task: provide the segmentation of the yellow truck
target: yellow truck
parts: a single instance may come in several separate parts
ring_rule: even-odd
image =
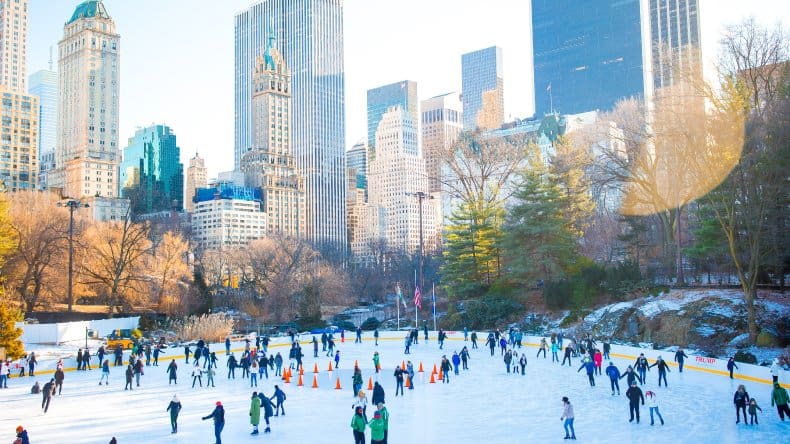
[[[134,343],[134,339],[132,335],[132,329],[115,329],[111,334],[107,336],[107,342],[106,347],[111,350],[116,348],[120,344],[123,349],[131,349]]]

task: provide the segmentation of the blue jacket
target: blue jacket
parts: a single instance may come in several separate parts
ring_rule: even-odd
[[[586,368],[587,374],[589,375],[593,374],[595,370],[595,366],[594,362],[590,360],[591,361],[583,362],[581,366],[577,371],[577,372],[583,370],[581,369]]]
[[[452,362],[454,366],[458,366],[460,363],[460,358],[458,354],[454,354],[452,357]]]
[[[606,373],[612,380],[619,379],[621,375],[620,374],[619,370],[616,366],[612,365],[609,365],[606,369]]]

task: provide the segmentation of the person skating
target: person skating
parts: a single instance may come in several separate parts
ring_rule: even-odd
[[[410,354],[410,349],[412,341],[412,338],[411,333],[404,338],[404,345],[405,349],[404,350],[404,354]]]
[[[746,407],[749,402],[750,398],[748,392],[746,392],[744,385],[739,385],[734,395],[733,400],[736,410],[736,424],[740,423],[740,414],[742,410],[745,423],[747,420]]]
[[[465,370],[468,370],[468,360],[470,359],[470,355],[468,350],[466,346],[464,346],[461,351],[460,356],[462,364],[462,368]]]
[[[15,444],[30,444],[28,433],[24,427],[20,425],[18,426],[17,426],[15,430],[16,434],[16,440],[12,443]]]
[[[620,395],[619,380],[621,377],[619,370],[615,365],[611,361],[606,369],[606,373],[608,377],[609,375],[612,394],[614,397],[616,389],[617,395]]]
[[[572,360],[571,362],[572,357],[573,349],[570,344],[564,348],[564,356],[560,366],[564,366],[565,363],[567,359],[569,366],[572,366]]]
[[[230,354],[230,350],[231,342],[229,336],[226,336],[225,341],[226,356]]]
[[[202,420],[213,419],[214,427],[215,440],[215,444],[221,444],[221,433],[224,427],[225,423],[225,412],[221,402],[218,400],[215,404],[215,408],[212,413],[202,418]]]
[[[363,383],[361,371],[359,367],[355,365],[354,371],[352,375],[352,396],[357,396],[357,395],[361,388]]]
[[[175,359],[172,359],[166,371],[168,374],[168,381],[169,385],[174,382],[177,386],[177,365],[175,361]]]
[[[53,378],[44,385],[41,391],[43,397],[42,402],[42,408],[45,414],[47,413],[50,403],[51,399],[55,392],[55,379]]]
[[[459,368],[461,361],[460,357],[457,352],[454,352],[453,356],[451,357],[455,375],[459,375]]]
[[[37,364],[37,360],[36,357],[35,352],[31,352],[30,356],[28,360],[28,366],[29,370],[28,374],[29,378],[34,376],[34,371]]]
[[[216,373],[216,371],[210,364],[209,366],[205,371],[207,378],[207,383],[206,388],[210,387],[215,387],[214,382],[214,377]]]
[[[264,420],[266,424],[266,428],[264,429],[264,433],[271,433],[270,426],[270,419],[273,415],[273,407],[270,398],[266,396],[262,391],[258,396],[260,400],[261,406],[264,412]]]
[[[485,345],[488,345],[490,350],[490,355],[494,357],[494,354],[497,342],[493,333],[489,333]]]
[[[132,364],[129,364],[125,372],[126,382],[124,390],[132,390],[134,371]]]
[[[624,373],[620,377],[620,379],[625,378],[623,377],[627,378],[627,386],[629,386],[630,387],[633,383],[637,381],[641,382],[641,381],[638,375],[634,370],[632,366],[629,365]]]
[[[733,357],[730,357],[726,365],[729,372],[729,378],[734,380],[733,375],[734,369],[737,369],[738,367],[735,362]]]
[[[449,360],[443,355],[441,363],[441,367],[443,374],[443,383],[448,383],[449,385],[449,373],[451,369],[451,364]]]
[[[758,424],[757,415],[758,409],[762,414],[762,409],[757,405],[756,400],[753,398],[751,398],[748,407],[748,411],[750,419],[750,425]]]
[[[552,363],[555,362],[560,362],[558,355],[560,348],[557,342],[553,340],[550,345],[550,349],[552,356]]]
[[[361,408],[363,412],[363,417],[367,423],[368,419],[366,413],[367,403],[368,405],[367,397],[364,390],[359,390],[358,394],[355,398],[352,404],[352,409]]]
[[[787,390],[782,387],[778,382],[774,383],[774,388],[771,395],[771,404],[772,406],[776,405],[777,409],[780,418],[784,423],[786,415],[790,420],[790,407],[788,407],[790,400]]]
[[[582,360],[582,363],[577,372],[579,372],[583,369],[586,369],[586,373],[588,377],[589,383],[591,387],[595,386],[594,374],[595,370],[595,365],[593,361],[588,357],[587,357]]]
[[[609,360],[610,356],[609,355],[611,350],[611,346],[608,340],[605,340],[602,345],[603,349],[603,359]]]
[[[171,435],[177,433],[177,422],[178,416],[182,406],[178,397],[174,395],[167,408],[166,411],[169,411],[170,415]]]
[[[527,362],[526,353],[522,353],[521,357],[519,361],[519,364],[521,368],[521,375],[524,376],[525,374],[525,368],[527,364]],[[544,358],[545,360],[545,355]]]
[[[32,387],[30,393],[33,394],[37,394],[41,393],[41,388],[38,381],[36,381]]]
[[[270,399],[276,401],[274,408],[275,411],[274,416],[278,416],[281,410],[283,416],[285,416],[284,405],[284,401],[286,400],[286,396],[285,392],[280,389],[278,385],[274,385],[275,390],[274,393]]]
[[[82,357],[83,353],[81,348],[79,348],[77,353],[76,356],[76,361],[77,365],[76,369],[77,371],[81,371],[82,369]]]
[[[249,414],[250,418],[250,422],[253,427],[253,432],[252,430],[251,435],[258,435],[259,433],[258,427],[260,422],[261,402],[257,392],[253,392],[252,394]]]
[[[378,346],[378,342],[380,334],[378,329],[377,327],[374,331],[374,341],[375,341],[374,345],[377,346]]]
[[[202,386],[202,375],[203,371],[197,363],[193,368],[192,374],[193,380],[192,388],[196,387],[195,386],[195,383],[198,382],[201,388]]]
[[[564,421],[565,439],[576,440],[575,433],[573,424],[574,422],[574,410],[572,405],[570,402],[568,397],[562,397],[563,407],[563,412],[561,417],[561,421]]]
[[[595,372],[597,375],[601,375],[602,369],[602,362],[603,358],[602,353],[598,350],[596,348],[593,354],[593,361],[595,365]]]
[[[312,337],[312,342],[314,354],[314,358],[318,358],[318,344],[317,340],[315,336]]]
[[[350,426],[351,426],[354,438],[354,444],[365,444],[365,429],[367,425],[367,421],[363,418],[363,411],[361,407],[356,407],[351,422]]]
[[[635,417],[637,423],[641,422],[640,421],[640,416],[639,405],[640,399],[643,406],[645,403],[645,401],[642,390],[637,386],[636,381],[632,381],[630,388],[626,392],[626,396],[629,401],[629,406],[630,418],[629,422],[633,422]]]
[[[384,425],[384,436],[382,444],[387,444],[388,440],[389,413],[384,404],[385,403],[379,403],[375,406],[377,406],[377,411],[380,415]]]
[[[189,364],[189,357],[191,353],[191,351],[189,345],[185,345],[184,349],[185,359],[185,363],[188,364]]]
[[[335,367],[337,369],[339,369],[340,356],[340,352],[338,349],[335,353],[334,357]]]
[[[203,363],[203,367],[206,368],[208,363],[209,366],[210,364],[211,352],[210,352],[208,344],[206,344],[202,349]]]
[[[680,373],[684,372],[683,371],[684,360],[688,358],[688,357],[685,353],[682,348],[679,348],[676,352],[674,357],[674,361],[678,363],[679,374]]]
[[[394,372],[394,376],[396,380],[396,389],[395,396],[398,396],[399,391],[402,397],[403,395],[403,388],[404,380],[403,371],[400,367],[398,364]]]
[[[439,349],[443,349],[443,345],[446,338],[446,332],[445,334],[444,330],[440,329],[438,332],[437,336],[437,340],[439,344]]]
[[[371,430],[371,444],[384,444],[384,422],[381,416],[381,412],[377,410],[378,411],[374,412],[373,418],[368,425]]]
[[[423,321],[423,328],[424,336],[424,340],[427,344],[429,338],[427,322],[425,321]],[[416,345],[416,340],[415,343]]]
[[[327,331],[324,331],[321,336],[322,351],[326,353],[328,341],[328,336],[326,332]]]
[[[232,352],[227,360],[226,367],[227,365],[228,371],[228,379],[232,379],[231,378],[235,379],[235,370],[237,366],[237,362],[235,357]]]
[[[669,368],[667,364],[660,355],[658,356],[657,361],[652,365],[649,368],[656,366],[658,367],[658,384],[660,388],[662,379],[664,383],[664,386],[668,387],[666,377],[666,373],[669,372]]]
[[[278,352],[274,359],[274,363],[276,367],[275,374],[275,376],[282,376],[282,372],[283,360],[282,355]]]
[[[779,358],[774,358],[772,365],[770,367],[770,372],[772,376],[772,383],[778,383],[779,371],[781,368],[779,360]]]
[[[257,386],[257,382],[260,369],[257,359],[251,357],[250,362],[250,387]]]
[[[500,354],[501,356],[505,356],[504,355],[507,350],[508,342],[504,335],[502,335],[499,340]]]
[[[99,385],[102,385],[102,381],[105,381],[105,385],[109,385],[109,376],[110,372],[109,367],[109,359],[105,359],[101,366],[102,372],[101,379],[100,377]]]
[[[374,384],[372,396],[371,401],[373,405],[377,405],[381,403],[385,402],[385,392],[382,386],[381,386],[377,380]],[[401,386],[401,395],[403,395],[403,389]]]
[[[375,373],[379,373],[381,368],[380,363],[380,357],[378,351],[375,351],[373,357],[372,361],[373,359]]]
[[[650,426],[654,425],[654,412],[656,416],[657,415],[660,421],[661,425],[664,425],[664,421],[662,416],[660,412],[656,393],[652,391],[647,391],[645,394],[647,401],[647,405],[649,409],[650,417]]]
[[[134,372],[136,384],[137,387],[140,387],[140,378],[144,373],[143,367],[144,367],[142,359],[137,359],[134,366]]]
[[[476,332],[474,331],[473,331],[470,336],[470,337],[472,344],[472,349],[476,349],[478,348],[477,341],[478,337]]]
[[[58,393],[56,394],[60,395],[62,391],[63,382],[65,377],[65,374],[62,368],[58,368],[54,373],[55,385],[56,388]]]
[[[639,375],[640,385],[645,384],[646,380],[646,372],[649,371],[649,364],[646,357],[641,352],[636,361],[634,366],[636,370]]]
[[[506,366],[506,371],[509,375],[510,371],[510,366],[513,356],[512,357],[512,353],[509,349],[504,355],[504,356],[503,360]]]
[[[155,345],[154,349],[153,350],[153,366],[158,366],[158,361],[161,350],[160,345]]]
[[[540,356],[541,352],[546,360],[546,356],[548,345],[546,340],[544,336],[543,338],[541,338],[539,347],[538,351],[536,355],[536,358]]]
[[[358,326],[356,329],[356,334],[355,343],[362,343],[362,331],[361,326]]]
[[[414,389],[414,378],[415,374],[414,367],[411,361],[409,360],[406,364],[406,368],[405,373],[408,377],[410,382],[409,387],[410,391]]]
[[[115,366],[122,366],[123,364],[123,351],[122,347],[119,343],[115,348],[114,353],[115,358],[114,365]]]

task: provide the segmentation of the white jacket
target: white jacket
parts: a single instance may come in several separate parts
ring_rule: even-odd
[[[770,370],[772,376],[778,376],[779,374],[780,367],[778,363],[776,362],[775,362],[771,365]]]
[[[568,403],[564,405],[563,410],[563,415],[562,413],[563,418],[568,419],[572,419],[574,418],[574,414],[573,407],[571,403]]]
[[[655,395],[651,395],[653,396],[646,396],[646,404],[648,408],[656,407],[657,409],[658,405],[657,396]]]

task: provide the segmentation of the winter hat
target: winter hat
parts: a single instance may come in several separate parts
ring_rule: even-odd
[[[380,418],[381,416],[380,412],[376,411],[374,414],[374,418]]]
[[[222,406],[222,403],[219,401],[218,401],[214,404],[217,406]]]
[[[172,401],[178,403],[179,401],[179,400],[177,396],[178,395],[174,395]]]
[[[16,433],[20,433],[24,431],[24,428],[20,425],[16,427]]]

